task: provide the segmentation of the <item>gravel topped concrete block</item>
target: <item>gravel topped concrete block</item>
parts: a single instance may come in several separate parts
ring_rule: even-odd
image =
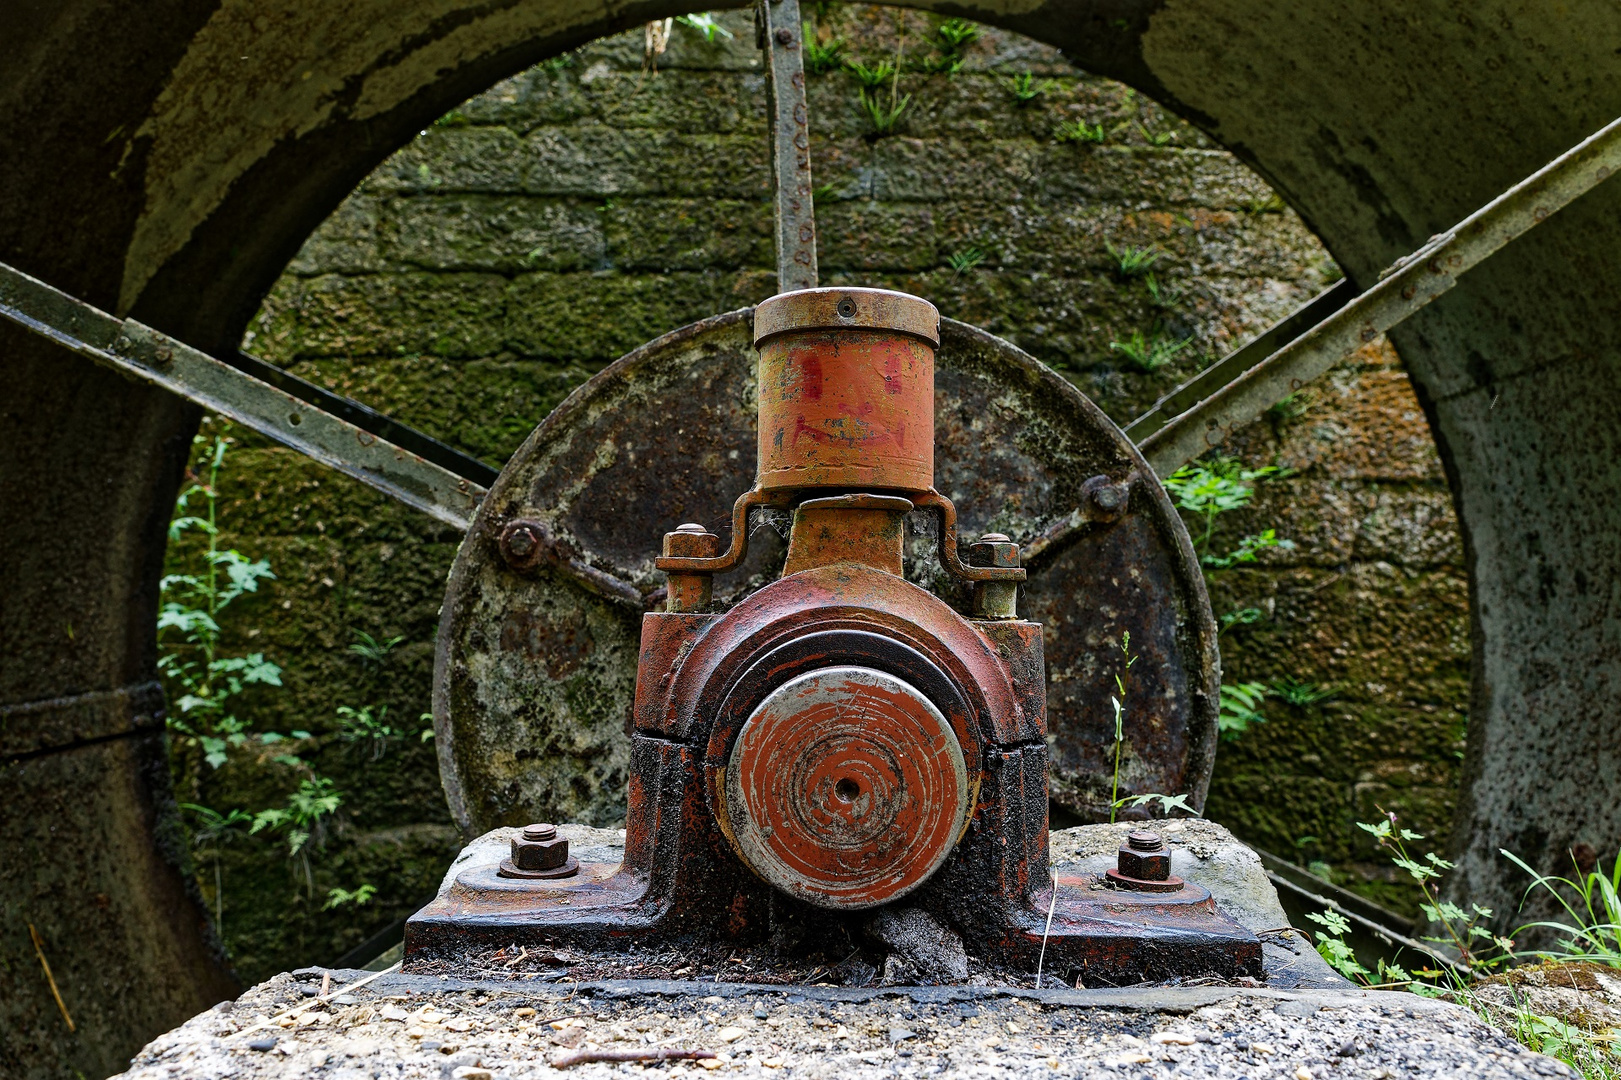
[[[1459,1006],[1402,993],[1361,991],[1335,976],[1297,935],[1270,933],[1288,924],[1255,855],[1212,822],[1188,820],[1153,823],[1172,852],[1172,872],[1209,888],[1224,912],[1264,937],[1267,985],[1183,985],[1084,990],[1029,988],[979,977],[950,985],[862,987],[644,978],[576,980],[594,968],[589,957],[569,956],[561,967],[480,966],[486,977],[467,978],[438,965],[429,973],[334,971],[313,968],[281,974],[151,1042],[135,1059],[123,1080],[241,1080],[291,1076],[354,1080],[539,1080],[552,1077],[701,1077],[713,1072],[808,1080],[943,1076],[991,1080],[1003,1077],[1278,1077],[1286,1080],[1575,1077],[1565,1065],[1524,1049]],[[1100,873],[1135,822],[1053,832],[1052,859],[1059,876]],[[622,831],[560,825],[573,853],[585,861],[615,861],[624,849]],[[500,828],[470,843],[445,875],[446,888],[464,868],[503,857],[516,830]],[[552,1066],[566,1054],[653,1054],[672,1050],[704,1051],[705,1060],[582,1063],[560,1070]],[[914,925],[901,910],[876,930],[900,956],[914,937],[940,945],[933,928]]]
[[[342,995],[348,1005],[311,998],[325,972],[309,969],[276,977],[147,1045],[122,1080],[240,1080],[292,1076],[355,1080],[542,1080],[565,1076],[591,1080],[647,1074],[670,1078],[730,1075],[783,1078],[1004,1077],[1278,1077],[1293,1080],[1363,1077],[1385,1080],[1437,1077],[1504,1078],[1575,1077],[1565,1065],[1528,1051],[1459,1007],[1400,993],[1349,990],[1288,992],[1227,988],[1153,988],[1104,991],[1007,990],[964,987],[853,989],[627,981],[559,986],[528,981],[482,982],[389,973]],[[668,1048],[711,1052],[708,1061],[584,1064],[558,1071],[550,1063],[576,1051],[653,1052]],[[335,991],[365,973],[331,972]]]

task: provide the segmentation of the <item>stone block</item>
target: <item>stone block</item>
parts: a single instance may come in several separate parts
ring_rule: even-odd
[[[423,353],[440,356],[481,356],[499,350],[507,281],[493,273],[411,273],[347,276],[331,274],[311,278],[283,277],[266,299],[254,324],[253,349],[274,362],[283,363],[306,357],[355,356]]]
[[[523,141],[523,191],[539,195],[570,195],[600,198],[645,195],[762,199],[769,195],[770,169],[763,131],[759,136],[698,134],[690,135],[646,129],[621,130],[605,126],[584,125],[573,128],[538,128]]]
[[[575,270],[600,268],[606,256],[601,207],[578,200],[499,195],[425,195],[395,203],[386,228],[386,249],[393,262],[430,270],[515,272],[528,269]]]
[[[533,161],[524,140],[508,128],[435,124],[389,158],[366,181],[367,190],[374,193],[453,193],[457,192],[518,193],[525,190],[525,180]]]
[[[818,263],[832,271],[859,272],[877,270],[896,272],[928,270],[939,266],[943,256],[936,238],[931,204],[880,202],[863,200],[829,203],[817,209]]]
[[[498,467],[565,396],[597,370],[598,362],[582,365],[519,358],[508,355],[470,360],[450,360],[427,357],[410,357],[311,361],[297,366],[297,373],[345,395],[355,397]]]
[[[389,269],[390,265],[382,249],[380,225],[385,203],[377,197],[357,193],[350,196],[311,234],[287,268],[287,272],[302,276],[312,276],[327,273],[365,273]]]
[[[587,275],[539,273],[523,275],[512,282],[507,292],[505,334],[508,347],[530,357],[566,360],[610,360],[649,340],[695,320],[743,305],[727,300],[735,276],[721,273],[683,271],[656,277],[609,273]]]
[[[752,266],[775,267],[772,206],[763,200],[639,198],[619,200],[602,210],[610,264],[621,271],[656,272]]]

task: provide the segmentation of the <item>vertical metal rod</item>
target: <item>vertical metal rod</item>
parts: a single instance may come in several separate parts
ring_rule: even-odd
[[[803,31],[798,0],[760,0],[757,10],[757,27],[768,70],[768,109],[772,135],[772,161],[775,196],[775,232],[779,293],[814,288],[819,285],[809,146],[809,133],[802,46]]]

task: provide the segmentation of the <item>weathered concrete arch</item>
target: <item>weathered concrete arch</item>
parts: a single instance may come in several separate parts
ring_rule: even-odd
[[[0,257],[108,308],[131,313],[202,346],[231,346],[268,286],[309,232],[370,169],[427,122],[476,91],[552,53],[684,9],[671,3],[562,0],[343,0],[337,3],[174,0],[149,6],[68,0],[0,9]],[[0,401],[0,656],[0,745],[8,810],[0,821],[0,913],[5,957],[0,1072],[16,1076],[111,1072],[145,1036],[223,994],[229,981],[205,942],[204,918],[162,844],[166,781],[148,693],[163,528],[196,414],[180,402],[124,382],[8,327],[0,327],[7,393]],[[1503,912],[1515,906],[1495,850],[1504,845],[1551,866],[1574,843],[1608,854],[1621,842],[1621,808],[1586,797],[1621,780],[1621,440],[1620,187],[1609,185],[1562,213],[1395,335],[1431,417],[1459,506],[1471,568],[1476,660],[1467,796],[1459,812],[1464,889]],[[1535,10],[1505,0],[1270,4],[1241,0],[1005,0],[919,5],[991,22],[1064,48],[1083,68],[1124,80],[1198,122],[1268,178],[1299,209],[1354,279],[1366,284],[1382,266],[1621,112],[1621,10],[1594,4]],[[37,924],[81,1033],[67,1036],[23,927]]]

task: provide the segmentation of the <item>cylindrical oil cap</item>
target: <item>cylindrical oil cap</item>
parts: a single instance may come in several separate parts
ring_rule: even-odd
[[[939,340],[939,312],[933,304],[919,297],[895,291],[865,288],[819,288],[779,294],[757,305],[754,316],[754,341],[756,345],[767,338],[782,333],[806,330],[851,329],[890,331],[912,335],[938,348]]]

